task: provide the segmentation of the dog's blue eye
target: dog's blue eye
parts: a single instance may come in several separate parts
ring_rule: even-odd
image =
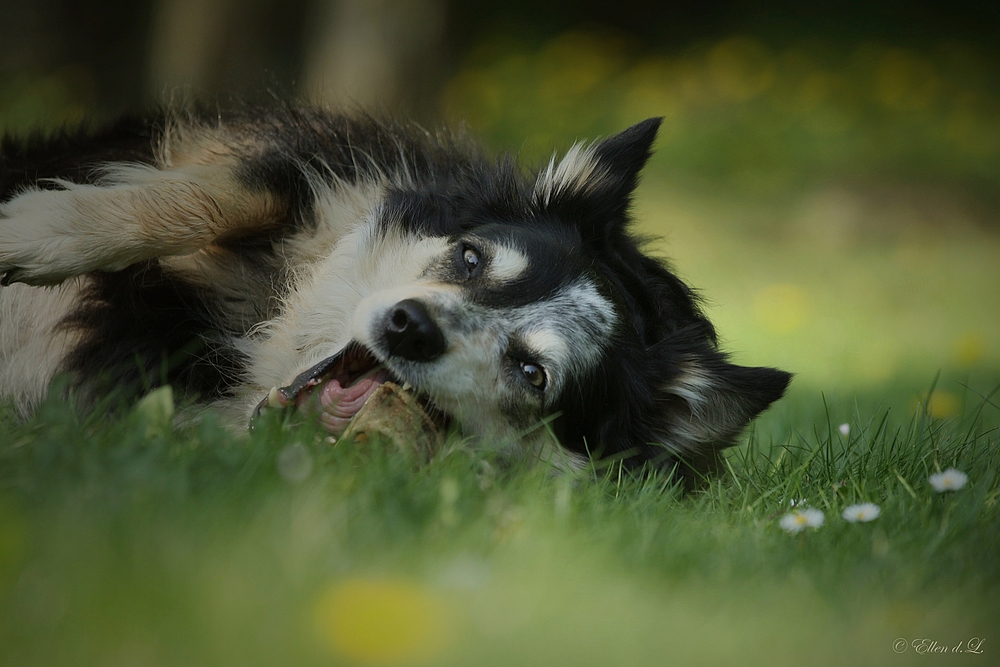
[[[521,370],[528,382],[539,389],[544,389],[546,382],[546,376],[544,370],[540,366],[530,363],[522,362],[520,365]]]
[[[470,273],[476,269],[480,263],[480,255],[474,248],[466,247],[463,252],[463,259],[470,272]]]

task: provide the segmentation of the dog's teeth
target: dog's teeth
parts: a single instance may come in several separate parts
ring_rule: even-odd
[[[267,398],[266,406],[279,408],[284,407],[278,387],[272,387],[269,392]]]
[[[404,383],[401,388],[404,391],[408,391],[412,389],[412,385],[408,382],[404,382]]]

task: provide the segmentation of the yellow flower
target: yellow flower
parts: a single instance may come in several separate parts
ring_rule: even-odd
[[[426,663],[440,656],[452,640],[454,627],[447,606],[435,595],[423,587],[408,581],[384,579],[351,579],[334,586],[321,596],[315,609],[315,619],[321,640],[336,652],[358,663],[388,665],[414,665]]]

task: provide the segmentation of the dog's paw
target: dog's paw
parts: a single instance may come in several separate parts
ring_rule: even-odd
[[[0,206],[0,284],[19,282],[35,285],[48,285],[57,284],[69,278],[114,264],[116,250],[121,241],[109,235],[100,217],[101,212],[88,191],[98,189],[91,186],[70,186],[61,190],[30,189]]]

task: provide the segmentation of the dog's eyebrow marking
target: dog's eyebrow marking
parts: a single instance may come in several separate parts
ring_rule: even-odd
[[[581,278],[561,290],[549,299],[525,305],[517,309],[516,320],[522,329],[525,342],[530,348],[548,356],[547,360],[555,372],[556,387],[554,393],[558,393],[565,378],[582,375],[591,369],[603,353],[617,320],[612,303],[601,294],[590,280]],[[553,328],[550,323],[554,323],[559,329]]]
[[[574,315],[581,318],[585,323],[583,329],[593,329],[595,333],[605,337],[609,335],[616,322],[615,310],[611,302],[601,294],[590,280],[580,279],[573,283],[555,297],[553,301],[572,311]]]
[[[556,164],[554,155],[546,167],[538,175],[534,188],[532,197],[535,204],[548,205],[553,198],[563,194],[584,193],[598,186],[608,175],[606,170],[600,163],[594,151],[594,145],[587,146],[582,143],[576,143],[568,150],[563,158]]]
[[[540,327],[535,329],[531,329],[523,334],[524,341],[529,349],[540,354],[543,362],[550,360],[563,367],[570,354],[569,348],[563,337],[549,327]]]
[[[498,281],[512,282],[526,272],[529,266],[528,258],[519,250],[515,248],[499,244],[490,249],[492,254],[488,270],[491,278]]]

